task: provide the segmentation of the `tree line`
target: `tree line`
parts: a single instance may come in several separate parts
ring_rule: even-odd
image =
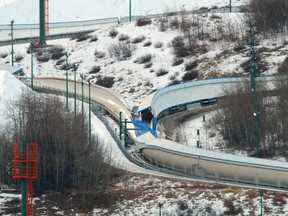
[[[118,170],[109,165],[109,152],[105,152],[101,145],[101,141],[93,135],[90,143],[89,141],[88,126],[86,114],[81,112],[74,113],[74,109],[70,109],[66,110],[66,106],[60,98],[55,96],[41,94],[29,91],[24,91],[19,98],[14,101],[10,101],[7,105],[8,109],[8,118],[11,120],[7,127],[0,129],[0,175],[2,183],[11,184],[16,182],[12,180],[11,173],[11,144],[22,142],[25,138],[30,142],[38,144],[38,177],[35,181],[35,191],[41,194],[49,190],[64,192],[69,189],[78,189],[85,191],[98,188],[103,187],[109,183],[113,175],[120,175],[121,171]]]
[[[224,97],[219,100],[218,108],[209,123],[209,126],[221,134],[227,147],[240,150],[246,150],[251,156],[255,156],[256,143],[255,136],[255,129],[254,124],[255,118],[253,114],[252,95],[250,84],[250,82],[247,78],[247,81],[232,85],[224,89]],[[265,82],[258,83],[257,90],[257,103],[260,116],[260,157],[270,158],[276,156],[283,156],[288,158],[288,112],[287,114],[288,97],[287,93],[288,89],[288,81],[280,77],[279,77],[275,84],[276,89],[272,91],[267,91],[267,87]]]

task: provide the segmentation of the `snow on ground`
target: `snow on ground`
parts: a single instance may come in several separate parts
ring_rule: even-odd
[[[114,17],[127,17],[129,14],[129,0],[84,0],[80,1],[76,0],[70,0],[68,5],[65,1],[49,0],[49,21],[51,22],[78,21]],[[229,5],[229,0],[207,0],[203,1],[195,0],[159,0],[155,1],[151,0],[131,0],[131,7],[132,15],[140,15],[162,13],[168,10],[180,10],[183,6],[188,9],[192,9],[196,7],[207,7],[216,6],[220,7]],[[27,0],[29,1],[13,0],[0,0],[0,11],[1,17],[0,24],[9,24],[11,20],[15,20],[15,24],[39,23],[39,1]],[[249,1],[247,0],[232,0],[232,5],[237,6]]]
[[[7,106],[6,106],[10,100],[12,100],[20,95],[24,87],[25,89],[26,87],[26,86],[11,74],[9,72],[0,70],[0,111],[1,115],[0,120],[0,125],[4,127],[9,120],[9,119],[6,118],[4,114],[6,113]]]
[[[111,39],[108,32],[113,28],[103,29],[91,34],[98,37],[98,41],[92,42],[78,42],[68,39],[48,41],[48,44],[61,45],[70,54],[69,63],[80,63],[76,79],[80,79],[80,73],[88,73],[93,66],[100,66],[102,70],[97,74],[114,76],[116,81],[112,89],[120,93],[127,100],[131,107],[138,104],[150,93],[167,85],[171,80],[170,76],[175,76],[180,79],[185,72],[183,64],[172,68],[171,63],[174,57],[171,46],[171,41],[179,32],[169,29],[165,32],[159,31],[159,25],[152,25],[136,28],[134,22],[115,26],[119,34],[127,34],[131,40],[138,36],[145,35],[145,41],[135,45],[136,48],[131,59],[120,61],[109,56],[108,47],[118,42],[117,38]],[[168,215],[176,215],[193,210],[190,215],[219,215],[230,209],[231,211],[239,209],[241,215],[259,215],[259,195],[257,190],[230,189],[225,187],[220,193],[211,189],[211,184],[184,182],[169,180],[161,180],[157,177],[149,177],[142,179],[138,176],[121,181],[123,182],[115,187],[123,187],[132,191],[141,193],[136,197],[126,198],[112,206],[115,210],[109,215],[157,215],[159,211],[158,201],[163,202],[163,214]],[[80,2],[73,0],[68,4],[63,1],[50,1],[50,22],[93,19],[128,15],[128,0],[84,0]],[[185,60],[184,64],[190,60],[202,62],[196,67],[205,76],[209,74],[229,74],[235,72],[242,73],[241,63],[248,59],[247,53],[237,53],[232,51],[233,45],[227,42],[224,48],[217,42],[212,43],[208,42],[208,52]],[[149,0],[145,1],[132,1],[132,14],[162,13],[168,8],[172,10],[180,8],[184,5],[187,10],[194,7],[211,6],[215,5],[220,6],[228,5],[229,0],[183,1],[177,0],[155,1]],[[8,24],[12,18],[17,23],[38,23],[38,3],[32,4],[18,0],[1,0],[0,7],[1,18],[0,24]],[[115,161],[111,162],[133,172],[143,172],[143,170],[130,163],[121,153],[116,144],[108,133],[99,119],[92,116],[93,132],[97,134]],[[203,117],[201,116],[186,125],[184,131],[189,145],[196,145],[198,138],[196,129],[200,129],[200,141],[206,149],[210,149],[214,141],[210,138],[203,123]],[[287,196],[274,197],[267,194],[264,204],[270,215],[284,215],[288,212]],[[65,70],[60,70],[56,62],[51,60],[45,63],[40,63],[35,60],[34,71],[36,77],[52,76],[64,78]],[[6,99],[16,96],[11,93],[17,89],[20,82],[14,80],[6,73],[0,72],[0,94],[0,104]],[[265,74],[271,74],[277,72],[277,67],[286,56],[287,46],[283,46],[279,51],[270,52],[264,59],[268,64],[269,68]],[[20,61],[14,64],[23,68],[29,78],[30,75],[31,63],[30,55],[26,55],[29,44],[21,44],[14,47],[16,55],[25,57]],[[152,68],[144,68],[144,65],[135,63],[137,58],[147,54],[153,54]],[[8,53],[7,57],[0,56],[0,63],[11,64],[11,49],[9,45],[1,48],[0,53]],[[209,14],[201,18],[205,23],[205,31],[212,30],[215,23],[220,25],[218,20],[213,20]],[[223,14],[221,19],[224,26],[230,20],[238,21],[237,14]],[[169,69],[168,75],[157,77],[154,72],[161,68]],[[93,215],[108,215],[111,209],[95,209]],[[94,54],[96,50],[104,52],[106,56],[102,59],[96,59]],[[266,41],[261,47],[274,47],[272,41]],[[239,1],[233,0],[232,5],[244,4],[245,0]],[[156,49],[153,45],[160,41],[164,46]],[[2,206],[3,198],[5,194],[1,192],[0,199],[0,206]],[[147,41],[151,41],[151,46],[143,47]],[[5,112],[3,105],[0,105],[1,113]],[[73,79],[71,70],[68,78]],[[283,43],[284,39],[280,39],[279,44]],[[206,115],[206,122],[210,117]],[[0,120],[3,123],[3,114]],[[59,208],[59,214],[63,212]],[[126,190],[121,194],[126,194]]]

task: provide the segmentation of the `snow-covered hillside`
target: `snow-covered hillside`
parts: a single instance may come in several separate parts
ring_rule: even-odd
[[[173,66],[175,55],[171,42],[176,36],[184,36],[178,30],[168,27],[165,31],[161,31],[161,19],[153,20],[151,25],[137,27],[134,22],[123,24],[93,32],[86,40],[66,39],[47,41],[48,45],[61,47],[70,54],[68,61],[71,65],[78,62],[77,78],[79,81],[82,73],[91,78],[96,82],[99,75],[103,77],[114,77],[114,83],[111,88],[121,94],[128,102],[130,108],[139,105],[146,96],[176,80],[181,81],[187,72],[185,68],[191,62],[198,62],[192,69],[198,71],[200,79],[208,77],[243,74],[245,68],[242,64],[249,60],[249,50],[245,41],[214,40],[218,31],[224,30],[228,27],[239,26],[243,17],[239,14],[204,14],[200,17],[206,37],[204,41],[197,40],[197,45],[201,52],[184,58],[182,63]],[[231,187],[199,181],[195,182],[144,175],[128,174],[102,193],[111,199],[116,196],[115,202],[110,207],[94,207],[94,210],[84,213],[77,209],[77,201],[73,207],[72,198],[66,203],[67,197],[58,198],[59,194],[45,195],[35,199],[35,214],[44,215],[54,214],[67,215],[79,214],[98,215],[158,215],[160,200],[163,204],[162,215],[258,215],[260,211],[260,195],[258,190],[238,187]],[[128,0],[96,0],[68,1],[60,0],[56,1],[50,0],[50,22],[92,19],[128,15]],[[185,5],[186,10],[195,7],[227,6],[230,0],[207,0],[203,1],[195,0],[160,0],[154,1],[150,0],[140,1],[132,0],[132,14],[139,14],[156,13],[178,9]],[[38,1],[29,0],[32,4],[18,0],[1,0],[0,5],[0,11],[1,15],[0,24],[8,24],[12,18],[17,23],[38,23]],[[277,38],[276,46],[274,41],[265,41],[258,45],[256,52],[261,53],[265,68],[264,74],[272,74],[277,72],[278,65],[283,61],[287,54],[288,49],[285,39]],[[119,167],[134,172],[143,172],[124,158],[100,121],[93,115],[93,132],[97,133],[104,140],[103,144],[107,147]],[[63,67],[65,63],[65,56],[55,60],[50,59],[46,62],[39,62],[34,55],[34,76],[39,77],[49,76],[65,78]],[[271,215],[286,215],[288,210],[288,199],[286,194],[264,191],[264,212]],[[109,52],[113,45],[118,44],[120,35],[126,37],[131,42],[137,38],[144,39],[137,43],[130,43],[133,51],[131,57],[119,60]],[[31,55],[26,53],[30,44],[20,44],[14,46],[15,56],[19,56],[16,65],[24,68],[26,75],[30,78],[31,62]],[[11,75],[0,72],[0,87],[8,86],[0,99],[14,97],[9,91],[18,87],[7,79],[15,80]],[[200,118],[193,122],[193,127],[187,126],[186,137],[196,143],[197,137],[193,136],[198,128],[204,127]],[[11,45],[1,47],[0,54],[0,64],[11,64]],[[14,195],[10,200],[9,195],[2,193],[0,197],[0,215],[3,204],[13,202]],[[148,64],[140,63],[140,58],[151,54],[151,60]],[[232,0],[233,5],[245,4],[246,0]],[[161,68],[169,73],[158,76],[157,73]],[[115,37],[111,37],[111,30],[119,32]],[[69,78],[73,79],[72,68],[69,73]],[[239,34],[246,30],[243,25]],[[5,112],[4,108],[0,106],[1,113]]]

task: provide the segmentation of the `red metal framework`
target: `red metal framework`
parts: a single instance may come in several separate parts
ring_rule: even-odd
[[[48,35],[49,33],[49,7],[48,0],[44,0],[44,26],[45,34]]]
[[[25,208],[22,208],[22,216],[25,212],[27,216],[33,216],[33,206],[32,202],[33,198],[33,179],[37,178],[38,160],[38,145],[34,143],[17,143],[12,145],[12,177],[16,179],[22,179],[22,188],[24,184],[24,188],[22,190],[22,206],[25,206]],[[23,201],[24,198],[24,203]]]
[[[17,143],[12,145],[12,174],[13,178],[18,179],[26,179],[30,178],[32,179],[37,178],[37,172],[38,166],[37,168],[38,157],[37,148],[37,144],[33,143],[24,144],[20,143],[21,144]]]

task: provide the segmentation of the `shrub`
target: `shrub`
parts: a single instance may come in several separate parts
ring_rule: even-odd
[[[101,51],[99,51],[96,49],[94,53],[95,57],[97,58],[101,58],[105,57],[105,52]]]
[[[88,39],[92,37],[93,36],[86,34],[88,33],[78,33],[73,35],[72,34],[71,40],[76,40],[76,42],[80,42]]]
[[[177,17],[176,17],[170,21],[170,27],[172,28],[179,29],[179,22]]]
[[[163,43],[159,41],[160,42],[156,42],[154,45],[155,48],[161,48],[163,45]]]
[[[76,42],[79,42],[84,41],[90,38],[92,38],[92,36],[88,34],[86,34],[76,39]]]
[[[66,64],[65,59],[59,59],[56,63],[57,67],[58,65],[62,65],[63,63]]]
[[[199,64],[195,61],[188,61],[185,65],[185,71],[189,71],[197,67],[198,65]]]
[[[169,73],[166,69],[162,68],[161,68],[157,70],[156,75],[157,77],[165,75]]]
[[[93,35],[90,40],[90,42],[93,42],[98,41],[98,36],[97,35]]]
[[[89,74],[93,74],[97,73],[101,70],[101,66],[97,65],[95,66],[93,66],[89,72]]]
[[[190,53],[189,48],[187,47],[185,47],[185,43],[183,37],[178,36],[176,37],[172,40],[172,46],[173,46],[176,57],[180,58],[188,56]]]
[[[167,31],[168,27],[167,26],[163,21],[162,23],[161,21],[160,26],[159,28],[161,32]]]
[[[97,79],[96,84],[107,88],[111,88],[113,86],[114,82],[114,77],[106,76],[98,76],[96,77]]]
[[[139,18],[138,20],[137,18],[136,25],[137,26],[143,26],[151,24],[152,22],[150,18]]]
[[[137,58],[137,62],[140,64],[146,63],[151,61],[152,57],[152,55],[151,54],[147,54],[145,55],[144,55],[140,57]]]
[[[74,66],[74,64],[70,63],[68,63],[67,66],[67,70],[69,70],[73,68]],[[61,64],[59,68],[61,70],[66,70],[66,63],[62,64]],[[59,61],[61,61],[60,59]]]
[[[199,76],[199,72],[197,71],[190,71],[186,73],[185,73],[182,78],[183,81],[190,81],[198,78]]]
[[[49,46],[47,51],[52,54],[53,53],[59,53],[64,51],[65,50],[63,46],[58,45],[56,46]]]
[[[119,42],[120,41],[124,41],[129,39],[129,36],[125,34],[120,34],[118,37]]]
[[[118,31],[117,30],[113,28],[113,30],[112,28],[109,32],[109,36],[113,38],[117,36],[118,35]]]
[[[177,58],[176,56],[173,60],[172,66],[176,66],[181,64],[185,61],[181,58]]]
[[[146,47],[150,46],[152,43],[151,41],[146,41],[148,42],[145,42],[143,46]]]
[[[182,82],[177,79],[174,80],[173,80],[167,85],[169,86],[179,84]]]
[[[172,41],[172,45],[174,48],[177,47],[181,47],[185,46],[185,43],[183,37],[179,36],[175,37]]]
[[[153,62],[149,62],[145,64],[144,67],[145,68],[151,68],[153,64],[151,63]]]
[[[135,49],[135,47],[130,44],[126,44],[126,43],[121,42],[119,43],[115,43],[111,44],[109,48],[108,47],[108,51],[111,57],[115,56],[117,59],[122,60],[128,58],[132,56],[132,53]]]
[[[278,73],[281,74],[288,74],[288,57],[286,57],[284,61],[282,63],[278,68]]]
[[[221,16],[220,16],[216,14],[212,14],[210,17],[210,20],[221,19]]]
[[[51,58],[53,60],[58,60],[64,56],[66,54],[63,52],[54,52],[56,53],[52,53]]]
[[[132,43],[136,44],[137,43],[143,42],[141,41],[145,40],[145,36],[143,35],[141,36],[139,36],[133,39],[132,42]]]
[[[170,77],[169,75],[169,80],[175,80],[176,79],[176,75],[171,75]]]
[[[40,53],[36,55],[36,59],[40,62],[48,62],[50,60],[51,56],[49,53],[45,52],[40,52]]]
[[[23,55],[15,55],[15,62],[19,62],[25,57]]]
[[[1,58],[6,58],[8,55],[8,53],[6,52],[1,52],[0,54]]]

